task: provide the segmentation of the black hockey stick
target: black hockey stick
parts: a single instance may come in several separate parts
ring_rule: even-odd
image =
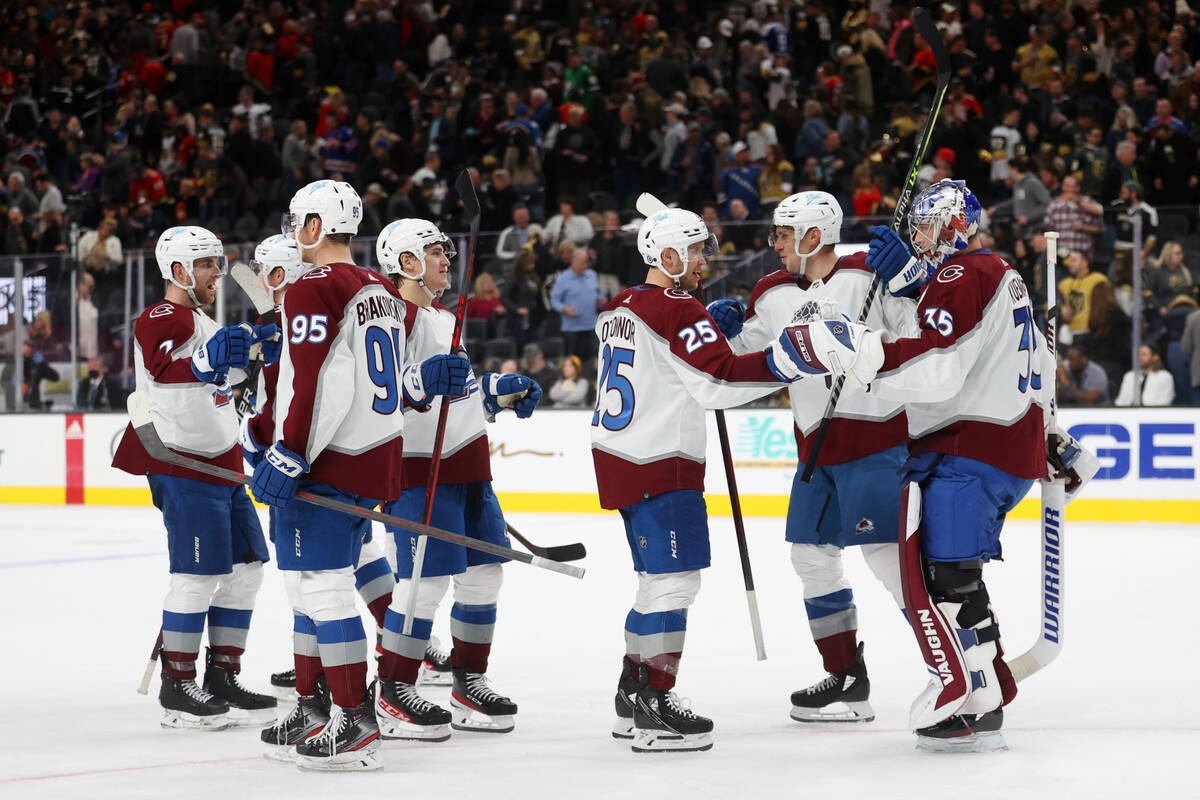
[[[239,261],[231,267],[231,277],[247,295],[260,318],[260,324],[267,325],[277,323],[277,315],[274,302],[259,278],[252,269]],[[260,356],[252,360],[246,369],[246,378],[239,386],[240,394],[236,407],[239,419],[253,411],[257,399],[258,379],[264,363]]]
[[[511,535],[533,554],[559,562],[564,562],[580,560],[586,557],[586,547],[581,543],[576,543],[546,547],[541,547],[534,544],[525,537],[510,524],[506,522],[506,530]]]
[[[448,542],[581,579],[586,571],[581,567],[564,564],[545,558],[389,515],[374,509],[365,508],[302,491],[297,491],[294,498],[308,503]],[[247,486],[252,482],[243,472],[228,469],[176,453],[164,444],[153,425],[148,400],[143,393],[136,391],[130,394],[127,403],[131,423],[137,436],[149,455],[157,460]]]
[[[930,111],[913,156],[907,177],[897,202],[892,222],[893,230],[900,230],[911,203],[919,170],[928,146],[947,91],[951,75],[951,66],[948,51],[941,34],[933,20],[923,8],[917,7],[914,12],[914,21],[918,30],[931,48],[936,62],[937,84]],[[844,373],[836,378],[819,427],[813,439],[809,455],[802,474],[802,480],[806,483],[810,481],[818,461],[819,454],[830,428],[835,410],[846,380]],[[865,323],[881,284],[880,276],[875,273],[857,319],[860,324]]]

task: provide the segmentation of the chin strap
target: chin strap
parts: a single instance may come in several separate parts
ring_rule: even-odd
[[[801,254],[798,250],[798,241],[794,246],[794,252],[801,260],[799,272],[798,274],[803,275],[806,271],[807,260],[821,251],[826,245],[822,242],[817,245],[812,251],[806,254]]]
[[[185,286],[177,281],[173,276],[167,279],[173,284],[185,292],[193,304],[195,308],[200,308],[202,304],[198,300],[194,293],[196,285],[194,274],[189,273],[192,279],[190,286]]]

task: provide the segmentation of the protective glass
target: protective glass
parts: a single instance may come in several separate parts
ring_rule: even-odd
[[[296,233],[303,225],[303,219],[300,215],[294,214],[289,211],[284,211],[281,216],[280,228],[283,235],[288,238],[295,239]]]

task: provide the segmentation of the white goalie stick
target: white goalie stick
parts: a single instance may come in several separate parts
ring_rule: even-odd
[[[758,604],[748,551],[748,546],[736,482],[724,411],[718,408],[715,412],[719,439],[722,452],[737,542],[757,660],[761,661],[767,659]],[[648,193],[643,193],[637,198],[636,207],[639,213],[648,218],[668,207],[656,197]]]
[[[1038,637],[1031,648],[1007,663],[1015,680],[1019,682],[1045,667],[1059,655],[1062,646],[1064,585],[1063,580],[1064,557],[1063,552],[1064,515],[1066,502],[1065,479],[1049,476],[1041,482],[1041,623]],[[1046,317],[1045,336],[1051,373],[1042,377],[1049,381],[1048,394],[1049,435],[1053,438],[1057,413],[1057,361],[1056,340],[1058,317],[1055,280],[1058,232],[1045,232],[1047,246]],[[1047,452],[1055,452],[1056,442],[1050,440]]]
[[[230,275],[248,297],[260,318],[263,325],[274,324],[278,321],[274,302],[257,274],[246,264],[239,262],[231,266]],[[241,390],[236,407],[239,418],[253,411],[257,398],[258,378],[264,363],[260,355],[261,345],[252,351],[252,359],[246,371],[247,378],[238,386]]]
[[[294,495],[297,500],[445,541],[576,578],[583,578],[585,570],[578,566],[560,563],[549,559],[386,514],[372,508],[364,508],[300,490]],[[147,397],[143,392],[134,391],[128,398],[127,405],[131,423],[139,440],[150,456],[157,460],[247,486],[251,483],[250,478],[240,471],[231,470],[174,452],[163,443],[154,427]]]

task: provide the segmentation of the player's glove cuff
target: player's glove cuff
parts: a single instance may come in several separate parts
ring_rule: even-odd
[[[293,453],[278,442],[263,452],[263,459],[255,468],[252,483],[252,489],[255,497],[262,502],[272,506],[285,507],[293,500],[302,476],[309,471],[309,464],[300,456]]]

